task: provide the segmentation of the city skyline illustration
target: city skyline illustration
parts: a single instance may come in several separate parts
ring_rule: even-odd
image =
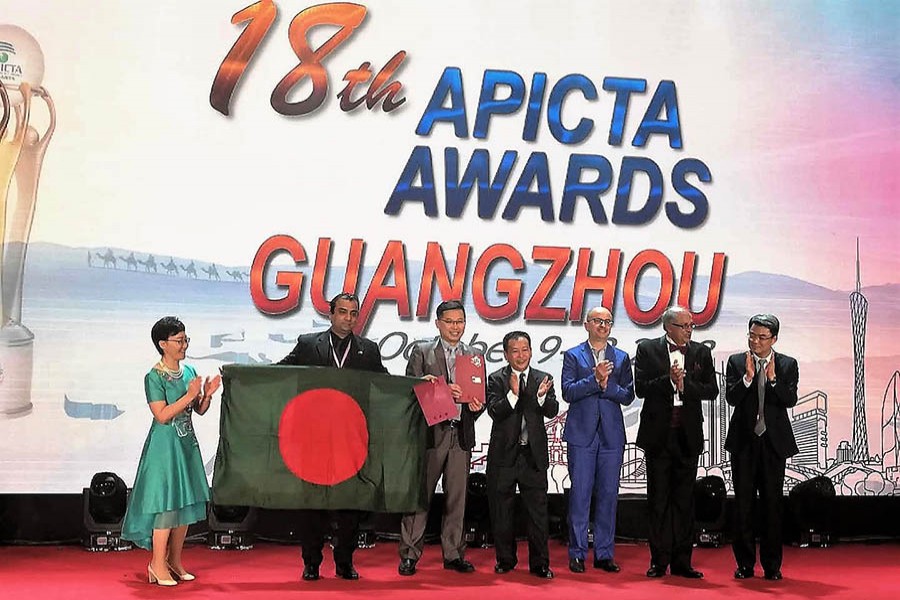
[[[784,493],[789,492],[796,484],[818,476],[829,477],[839,495],[892,495],[900,492],[900,399],[898,395],[900,371],[894,371],[885,388],[881,414],[881,454],[871,455],[866,417],[865,350],[868,301],[862,292],[859,257],[857,245],[856,286],[849,296],[853,352],[853,390],[852,439],[839,439],[829,455],[828,414],[828,393],[818,389],[801,396],[788,413],[799,452],[787,460]],[[725,400],[725,361],[721,360],[716,367],[720,395],[712,402],[704,402],[704,450],[700,457],[698,475],[718,475],[724,479],[729,492],[733,491],[729,455],[724,446],[733,409]],[[562,439],[567,411],[546,422],[551,469],[551,492],[562,493],[569,474],[560,472],[558,468],[567,466],[565,443]],[[630,441],[625,447],[623,464],[620,476],[620,492],[645,491],[646,469],[643,450]],[[473,455],[473,466],[480,468],[485,464],[487,444],[483,444]],[[885,418],[885,408],[889,401],[890,413]],[[887,433],[890,446],[884,448]]]

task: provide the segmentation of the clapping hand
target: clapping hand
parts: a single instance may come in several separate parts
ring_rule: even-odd
[[[680,393],[684,390],[684,378],[685,372],[679,362],[675,360],[670,369],[670,379]]]
[[[203,397],[208,399],[218,390],[221,384],[221,375],[216,375],[214,378],[206,377],[203,388]]]
[[[542,380],[539,386],[538,391],[538,397],[544,396],[548,393],[552,386],[552,380],[548,374]]]
[[[768,361],[765,368],[767,381],[771,382],[775,381],[776,377],[775,372],[775,361],[773,356]]]
[[[518,397],[520,392],[519,387],[519,378],[516,373],[510,370],[509,384],[510,390],[512,394]]]
[[[751,352],[747,351],[745,354],[745,377],[748,382],[752,382],[756,376],[756,372],[755,361]]]
[[[189,381],[187,392],[188,397],[193,401],[200,396],[202,389],[203,380],[198,375]]]
[[[598,362],[594,369],[595,379],[601,387],[605,388],[607,383],[608,378],[612,371],[614,366],[612,362],[607,360],[603,360]]]

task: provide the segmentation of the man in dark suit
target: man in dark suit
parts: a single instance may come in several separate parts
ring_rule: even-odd
[[[759,314],[749,320],[749,351],[735,354],[729,358],[726,370],[726,401],[734,408],[729,427],[725,447],[731,454],[732,476],[735,495],[736,526],[733,550],[737,565],[734,577],[740,579],[753,578],[756,554],[753,526],[753,505],[758,491],[761,503],[762,528],[759,555],[765,578],[771,580],[781,580],[782,549],[781,512],[786,459],[798,452],[787,410],[797,404],[799,374],[797,360],[773,350],[781,325],[775,315]]]
[[[435,491],[438,480],[443,477],[444,510],[441,527],[441,544],[445,569],[463,573],[474,572],[474,566],[464,557],[465,545],[463,534],[467,483],[472,449],[475,443],[475,421],[485,409],[481,402],[472,400],[457,404],[458,414],[454,419],[436,424],[428,429],[426,457],[426,487],[428,506]],[[440,335],[436,340],[416,344],[411,352],[405,375],[433,380],[442,375],[449,384],[454,400],[460,401],[462,390],[455,382],[455,362],[458,357],[478,353],[461,341],[466,325],[465,309],[461,302],[454,300],[443,302],[437,306],[435,323]],[[410,576],[415,574],[417,563],[423,552],[425,530],[428,514],[427,510],[403,516],[401,523],[401,537],[399,546],[400,562],[398,569],[399,575]]]
[[[292,351],[277,364],[283,365],[316,366],[387,373],[387,369],[383,366],[379,350],[376,344],[352,333],[359,315],[359,299],[355,294],[342,293],[333,298],[330,303],[331,328],[326,332],[301,335]],[[356,548],[361,511],[349,510],[303,510],[299,525],[304,565],[302,579],[310,581],[319,579],[319,568],[322,561],[325,534],[333,519],[336,525],[336,539],[334,543],[334,555],[336,575],[342,579],[357,580],[359,576],[353,565],[353,553]]]
[[[611,312],[602,306],[589,310],[584,326],[588,334],[588,340],[564,353],[561,380],[564,400],[570,405],[566,418],[563,440],[567,442],[568,467],[571,483],[569,502],[569,567],[572,572],[583,573],[588,549],[588,527],[592,495],[595,496],[594,525],[594,567],[613,573],[621,570],[614,559],[614,541],[619,480],[625,444],[625,429],[621,406],[630,405],[634,398],[633,378],[630,358],[627,353],[607,343],[613,322]]]
[[[494,571],[499,574],[510,572],[517,564],[514,512],[517,484],[527,517],[527,527],[530,574],[550,580],[554,576],[549,566],[549,533],[547,469],[549,465],[545,419],[556,416],[559,408],[550,374],[529,367],[532,354],[530,336],[524,331],[512,331],[503,337],[504,356],[509,364],[488,376],[486,409],[493,421],[487,458],[487,474],[488,496],[497,562]]]
[[[668,567],[673,575],[691,578],[702,578],[703,574],[691,566],[693,534],[693,492],[699,456],[703,449],[702,414],[701,401],[715,399],[719,393],[710,348],[691,340],[694,324],[691,312],[682,307],[669,307],[663,316],[664,337],[642,341],[637,348],[635,360],[635,388],[637,396],[643,398],[638,434],[636,444],[645,451],[649,516],[649,538],[651,562],[647,577],[663,577]]]

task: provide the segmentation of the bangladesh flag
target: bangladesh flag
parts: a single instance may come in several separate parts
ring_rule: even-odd
[[[425,509],[425,449],[427,425],[411,388],[421,380],[355,370],[317,367],[225,365],[224,369],[219,442],[213,480],[213,502],[223,505],[243,505],[282,509],[352,509],[382,512],[412,512]]]

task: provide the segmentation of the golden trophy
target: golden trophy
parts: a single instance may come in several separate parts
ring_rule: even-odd
[[[43,157],[55,127],[55,109],[48,93],[41,86],[44,68],[43,55],[37,41],[21,27],[0,24],[0,102],[4,111],[0,123],[0,260],[0,367],[0,417],[15,417],[29,414],[32,409],[31,394],[34,336],[22,323],[22,295],[25,258],[30,233]],[[30,123],[33,97],[41,98],[48,106],[50,126],[42,136]],[[9,197],[14,176],[16,184],[15,200]]]

